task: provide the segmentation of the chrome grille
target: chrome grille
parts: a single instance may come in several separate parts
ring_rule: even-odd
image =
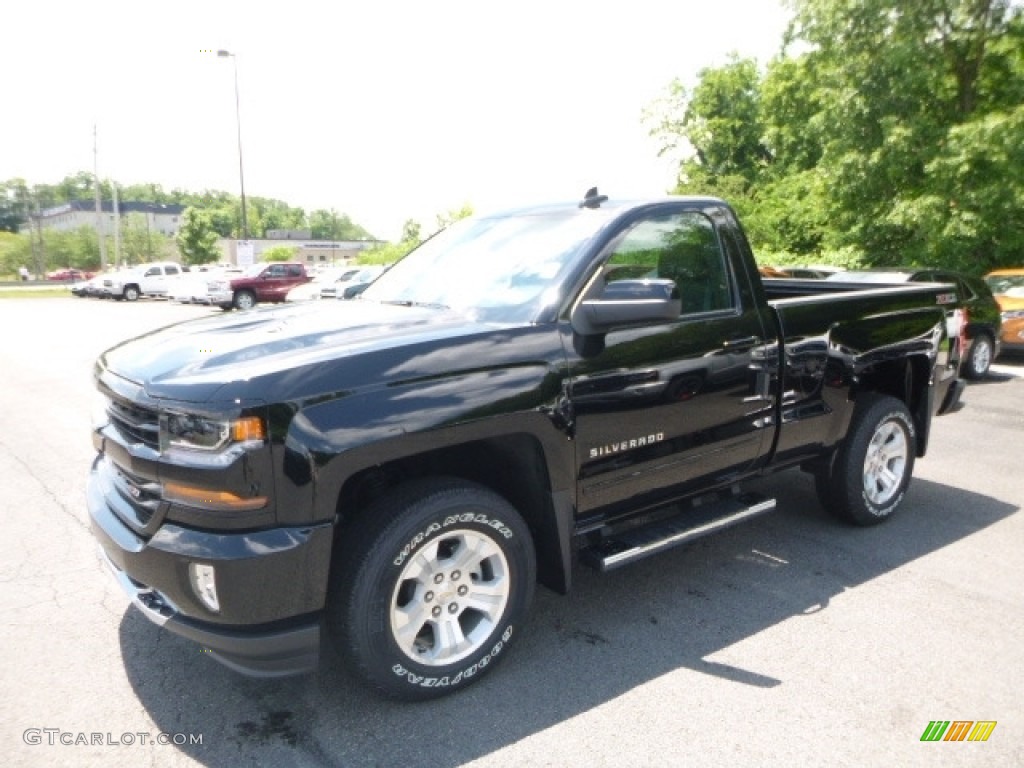
[[[141,443],[155,450],[159,450],[159,417],[156,411],[139,407],[125,402],[110,400],[107,410],[112,424],[125,439],[128,443],[135,444]]]
[[[158,511],[161,501],[161,492],[159,483],[148,481],[110,462],[113,478],[113,485],[123,500],[131,507],[135,514],[134,527],[143,528],[151,522],[154,514]]]

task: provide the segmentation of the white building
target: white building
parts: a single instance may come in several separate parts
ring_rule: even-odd
[[[119,203],[119,211],[122,218],[129,214],[142,214],[145,218],[146,224],[149,231],[169,236],[176,235],[181,225],[185,206],[177,204],[163,204],[124,201]],[[40,225],[44,228],[62,231],[70,231],[85,227],[96,228],[97,220],[94,201],[73,201],[62,205],[42,210],[37,219]],[[102,213],[100,218],[104,235],[112,235],[114,231],[114,215],[112,202],[104,201],[101,206]]]
[[[310,266],[317,264],[343,264],[357,259],[362,251],[383,243],[382,241],[366,240],[323,241],[286,239],[252,239],[246,242],[251,244],[254,262],[262,261],[262,254],[271,248],[284,246],[296,249],[293,260],[306,262]],[[222,238],[218,240],[218,245],[224,255],[224,261],[238,265],[238,240]]]

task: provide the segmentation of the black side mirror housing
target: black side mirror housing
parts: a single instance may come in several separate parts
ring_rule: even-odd
[[[575,332],[583,336],[602,334],[617,328],[643,324],[671,322],[679,318],[681,311],[681,301],[674,281],[667,279],[636,279],[610,282],[597,299],[586,299],[577,304],[571,314],[570,321]]]

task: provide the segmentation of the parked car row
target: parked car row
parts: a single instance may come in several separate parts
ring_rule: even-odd
[[[351,299],[356,297],[371,283],[385,271],[385,266],[372,265],[363,267],[357,266],[340,267],[321,272],[308,284],[297,286],[289,291],[285,301],[292,302],[321,299]]]
[[[354,298],[384,271],[384,266],[358,266],[330,267],[310,276],[303,263],[258,263],[246,268],[213,265],[188,268],[172,262],[158,262],[92,276],[78,281],[71,288],[72,294],[79,297],[110,298],[132,302],[144,296],[165,298],[184,303],[195,303],[219,306],[223,309],[249,309],[259,303],[264,303],[329,298]]]
[[[112,298],[118,300],[135,301],[143,296],[166,297],[175,280],[188,273],[188,269],[174,262],[154,262],[119,270],[94,275],[85,280],[74,284],[71,289],[73,295],[83,297]]]
[[[49,281],[61,281],[65,282],[72,281],[82,281],[87,280],[95,276],[95,273],[74,268],[64,268],[55,270],[46,273],[45,278]]]

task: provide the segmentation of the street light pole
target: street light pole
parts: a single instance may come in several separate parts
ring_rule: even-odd
[[[240,120],[240,107],[238,83],[237,54],[222,49],[217,51],[217,56],[223,58],[232,58],[234,67],[234,80],[236,103],[236,119],[239,162],[239,171],[241,195],[241,210],[243,239],[248,241],[249,235],[247,223],[246,200],[244,182]]]

